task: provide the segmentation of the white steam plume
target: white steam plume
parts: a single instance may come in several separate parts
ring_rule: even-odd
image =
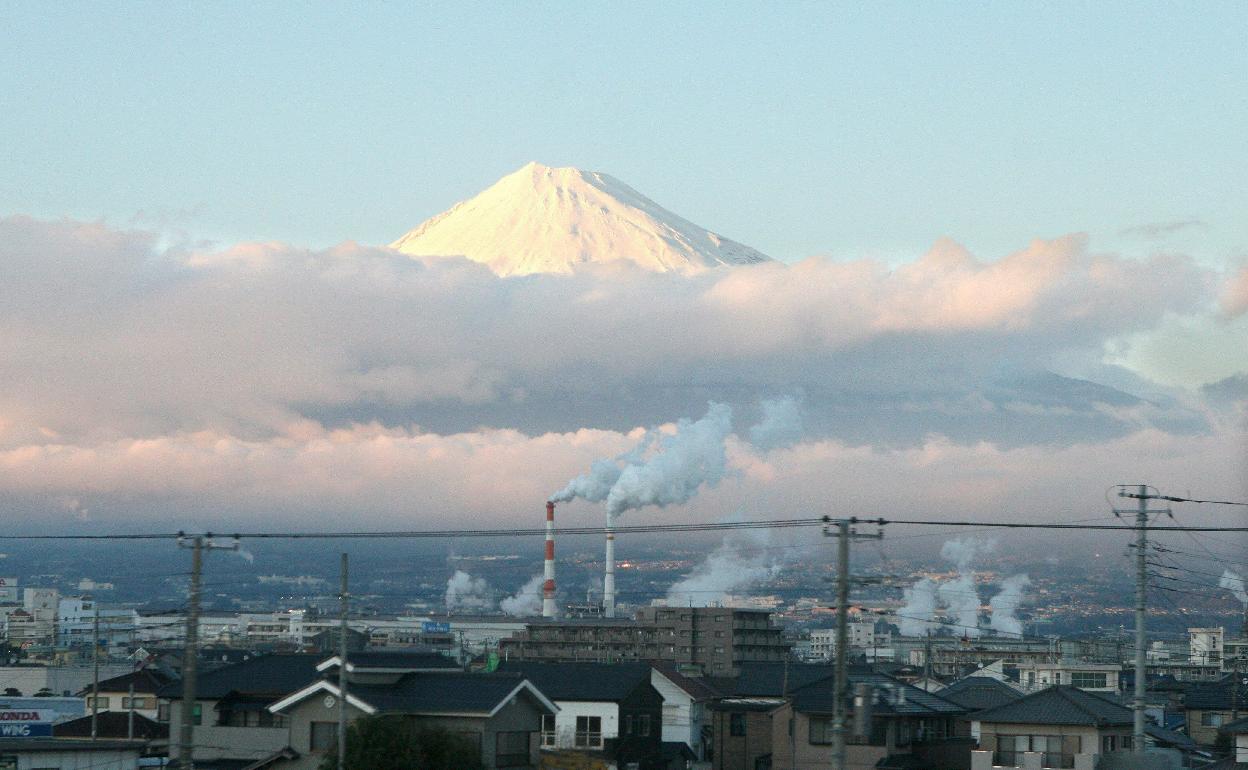
[[[905,605],[898,611],[900,634],[907,636],[923,636],[930,630],[934,631],[940,625],[932,621],[937,608],[936,583],[929,578],[924,578],[904,590]]]
[[[457,569],[448,581],[445,596],[445,603],[448,612],[463,611],[487,611],[493,609],[494,605],[493,592],[486,581],[481,578],[474,578],[468,573]]]
[[[653,505],[659,507],[686,502],[694,496],[702,485],[714,486],[724,477],[727,465],[725,441],[731,431],[732,409],[725,404],[710,402],[705,416],[696,421],[678,420],[676,434],[656,437],[657,450],[644,460],[625,467],[607,496],[606,501],[609,516],[614,517],[623,512]]]
[[[1022,636],[1022,622],[1017,618],[1016,613],[1024,597],[1024,592],[1031,582],[1027,574],[1017,574],[1003,580],[998,593],[990,600],[991,620],[991,628],[999,634],[1009,636]]]
[[[783,566],[769,554],[770,536],[764,530],[744,530],[729,533],[715,550],[686,577],[669,588],[666,599],[670,605],[689,606],[706,606],[725,602],[735,593],[774,577]]]
[[[763,415],[759,423],[749,429],[749,440],[752,445],[761,450],[767,450],[785,448],[793,445],[802,437],[804,430],[802,415],[798,399],[792,395],[776,399],[768,399],[761,401],[760,405]]]
[[[1240,602],[1248,609],[1248,591],[1245,590],[1245,583],[1243,577],[1229,569],[1224,571],[1219,582],[1219,587],[1231,591]]]
[[[973,537],[966,538],[958,538],[947,541],[942,545],[941,552],[942,558],[955,564],[960,574],[969,572],[975,559],[979,554],[990,552],[995,546],[995,540],[985,540]]]
[[[542,592],[544,580],[543,575],[539,574],[534,576],[527,582],[513,595],[503,599],[500,603],[500,609],[507,615],[518,617],[530,617],[541,614],[543,594]]]
[[[955,634],[973,638],[980,635],[979,622],[980,601],[976,590],[974,573],[966,570],[953,580],[941,584],[938,591],[942,604],[948,608],[951,621],[956,625],[953,629]]]

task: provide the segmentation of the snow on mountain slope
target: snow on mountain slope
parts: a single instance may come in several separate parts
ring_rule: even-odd
[[[462,256],[487,265],[499,276],[571,272],[578,263],[629,260],[649,270],[689,273],[721,265],[740,265],[770,261],[769,256],[698,226],[670,212],[610,175],[571,168],[551,168],[532,162],[472,198],[428,220],[395,241],[391,247],[411,256]]]

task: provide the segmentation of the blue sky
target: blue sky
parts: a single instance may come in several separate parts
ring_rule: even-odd
[[[574,3],[448,4],[269,3],[10,3],[0,8],[0,213],[104,220],[219,241],[274,239],[319,247],[348,239],[381,244],[530,160],[607,171],[692,220],[788,261],[812,254],[910,259],[947,234],[989,259],[1022,247],[1033,238],[1087,230],[1095,247],[1133,254],[1180,250],[1211,266],[1232,263],[1248,252],[1248,173],[1247,5],[1240,3],[872,3],[868,4],[622,3],[589,9]]]

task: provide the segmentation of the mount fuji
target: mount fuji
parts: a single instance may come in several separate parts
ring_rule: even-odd
[[[411,256],[461,256],[485,264],[499,276],[572,272],[578,264],[626,260],[651,271],[691,273],[726,265],[744,265],[772,261],[766,254],[700,227],[667,210],[610,175],[567,167],[558,169],[531,162],[475,196],[426,221],[391,244],[394,249]]]

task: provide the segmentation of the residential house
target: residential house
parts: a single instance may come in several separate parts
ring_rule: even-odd
[[[156,720],[159,715],[157,692],[175,682],[175,678],[156,669],[145,668],[130,673],[99,681],[98,690],[98,711],[103,712],[113,711],[124,712],[133,711],[137,714],[146,718]],[[93,701],[97,700],[93,695],[95,685],[89,685],[77,694],[86,697],[86,708],[89,714],[93,707]]]
[[[1004,705],[1023,697],[1023,693],[1010,684],[990,676],[970,676],[954,682],[937,692],[940,697],[964,707],[969,712],[956,720],[955,735],[968,736],[978,740],[979,736],[974,730],[974,713]]]
[[[711,723],[707,706],[722,694],[704,677],[681,671],[677,666],[667,663],[654,663],[651,674],[651,683],[663,698],[662,715],[662,740],[664,744],[682,743],[688,747],[694,761],[705,761],[709,759],[711,748]]]
[[[196,680],[196,700],[192,711],[193,737],[197,767],[200,760],[260,760],[287,746],[289,739],[289,730],[284,716],[271,712],[267,706],[318,679],[317,665],[321,656],[301,654],[272,654],[252,657],[242,662],[198,673]],[[176,734],[181,712],[182,682],[166,685],[158,691],[160,716],[165,717]],[[170,759],[179,757],[178,745],[176,739],[170,747]]]
[[[651,682],[651,665],[638,663],[603,664],[589,663],[552,664],[542,663],[508,663],[499,669],[520,674],[554,702],[559,710],[542,718],[541,746],[544,751],[572,753],[597,761],[600,765],[639,770],[657,770],[663,766],[662,739],[663,697]]]
[[[1097,766],[1100,756],[1131,749],[1133,711],[1101,694],[1086,691],[1069,685],[1055,685],[1002,705],[973,714],[973,730],[979,737],[979,749],[972,753],[972,770],[1002,767],[1046,767],[1091,770]]]
[[[1226,736],[1230,755],[1220,762],[1205,766],[1202,770],[1248,770],[1248,717],[1240,719],[1223,725],[1220,729],[1221,734]]]
[[[17,770],[33,770],[37,768],[58,768],[92,770],[134,770],[138,765],[147,742],[140,740],[131,741],[109,739],[89,740],[50,738],[0,739],[0,768],[13,768]]]
[[[1183,704],[1188,735],[1200,745],[1211,746],[1216,744],[1220,728],[1238,720],[1242,716],[1248,713],[1248,685],[1236,681],[1235,675],[1229,675],[1216,682],[1192,684],[1185,695]]]
[[[148,741],[150,748],[158,748],[160,754],[164,754],[169,736],[169,724],[161,723],[136,713],[132,715],[125,712],[99,712],[95,718],[95,737],[100,738]],[[53,736],[59,738],[92,738],[92,716],[88,715],[53,725]],[[145,749],[145,754],[154,753]]]
[[[532,769],[538,766],[539,735],[544,717],[554,714],[557,706],[519,674],[468,673],[450,669],[384,673],[362,667],[354,669],[348,667],[347,717],[351,722],[363,716],[388,715],[409,719],[422,726],[444,729],[469,739],[479,748],[485,768]],[[320,679],[270,705],[270,712],[281,715],[289,725],[289,746],[274,753],[266,762],[257,763],[254,768],[281,768],[285,770],[315,770],[335,746],[340,692],[336,677]]]

